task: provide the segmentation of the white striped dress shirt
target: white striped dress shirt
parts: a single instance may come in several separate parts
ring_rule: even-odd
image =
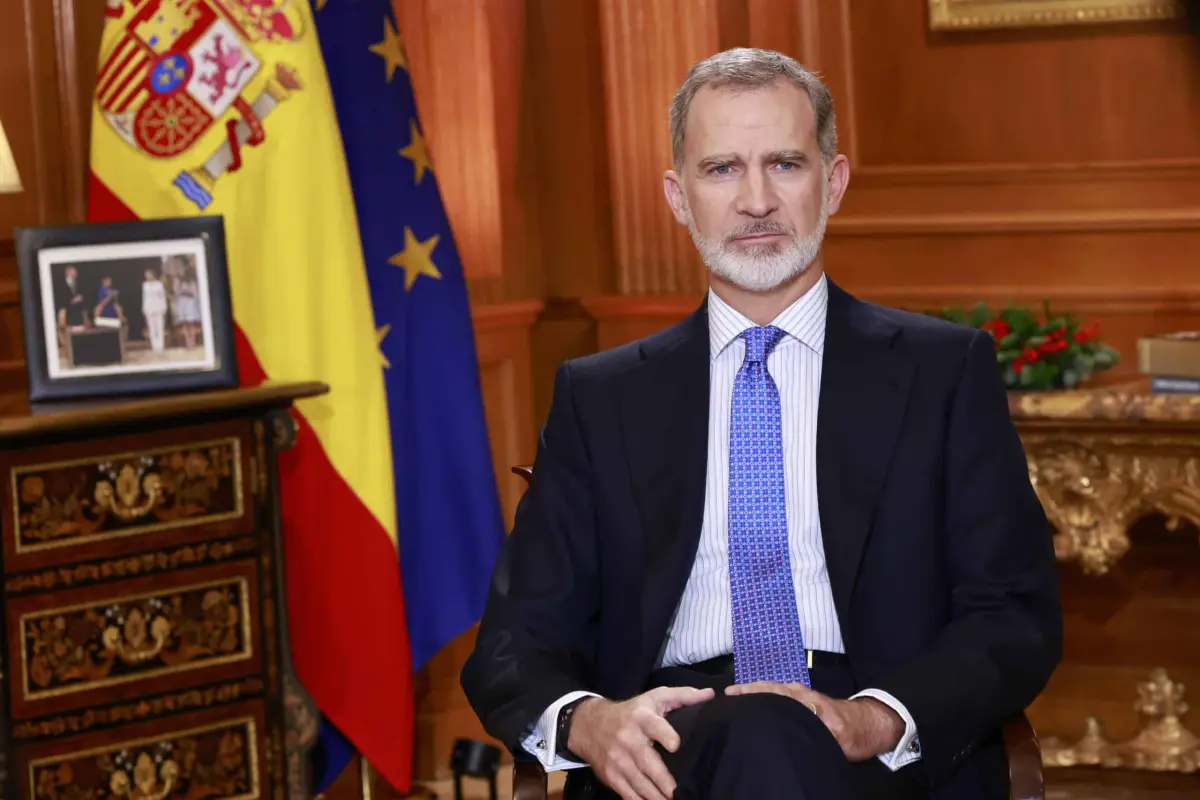
[[[823,275],[813,288],[770,323],[786,332],[766,360],[767,370],[778,387],[781,405],[786,503],[790,561],[804,644],[810,649],[841,653],[844,648],[825,561],[817,501],[816,458],[817,414],[825,333],[827,286]],[[734,380],[745,359],[745,343],[740,334],[756,325],[710,291],[708,299],[710,362],[709,437],[706,490],[703,523],[696,557],[667,639],[661,666],[693,664],[734,652],[728,554],[729,445]]]
[[[827,279],[823,274],[812,288],[770,323],[786,333],[767,358],[767,368],[780,394],[790,563],[804,642],[808,649],[844,653],[844,646],[826,565],[817,497],[816,452],[817,423],[828,299]],[[733,652],[732,608],[728,568],[728,497],[729,441],[734,379],[745,357],[745,343],[739,334],[756,324],[727,304],[711,289],[708,295],[710,353],[709,441],[704,515],[697,555],[669,630],[660,661],[660,667],[693,664]],[[555,756],[558,712],[563,706],[591,692],[571,692],[548,707],[522,745],[550,770],[584,766]],[[885,692],[868,688],[854,697],[871,696],[893,708],[905,722],[905,731],[895,749],[878,757],[893,771],[920,758],[914,720],[900,702]]]

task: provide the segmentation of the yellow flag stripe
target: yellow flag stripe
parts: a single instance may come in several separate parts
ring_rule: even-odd
[[[262,121],[266,136],[258,146],[241,146],[241,169],[221,173],[211,185],[212,203],[202,211],[173,184],[182,171],[196,174],[214,153],[228,146],[225,121],[240,112],[232,107],[184,151],[170,158],[152,158],[124,139],[99,104],[94,108],[91,164],[96,175],[140,218],[204,214],[224,215],[234,315],[272,380],[321,380],[332,386],[331,394],[299,404],[334,466],[396,544],[396,526],[387,407],[368,286],[358,236],[357,220],[333,104],[308,3],[300,2],[288,6],[299,33],[294,40],[246,42],[260,65],[240,96],[252,106],[257,98],[279,96]],[[125,16],[106,25],[101,51],[106,57],[122,45],[132,3],[125,3]],[[285,65],[296,76],[301,88],[284,92],[277,79],[277,65]]]

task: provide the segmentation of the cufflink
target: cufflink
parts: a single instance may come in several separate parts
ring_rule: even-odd
[[[910,743],[907,748],[908,752],[915,755],[920,753],[920,748],[919,739],[914,738]]]
[[[545,750],[547,746],[547,742],[543,739],[538,741],[536,745],[536,749],[541,750]]]

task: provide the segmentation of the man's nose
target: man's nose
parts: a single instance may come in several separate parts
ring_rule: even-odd
[[[765,175],[756,170],[748,170],[741,182],[738,198],[737,212],[757,218],[766,217],[777,209],[778,203],[773,189]]]

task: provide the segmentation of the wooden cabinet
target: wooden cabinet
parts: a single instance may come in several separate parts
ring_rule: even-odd
[[[289,444],[293,430],[287,410],[294,399],[324,393],[322,384],[291,384],[211,393],[42,414],[0,417],[0,476],[4,636],[2,747],[4,796],[40,800],[103,797],[306,798],[303,754],[315,734],[315,715],[292,674],[288,659],[275,453]]]

